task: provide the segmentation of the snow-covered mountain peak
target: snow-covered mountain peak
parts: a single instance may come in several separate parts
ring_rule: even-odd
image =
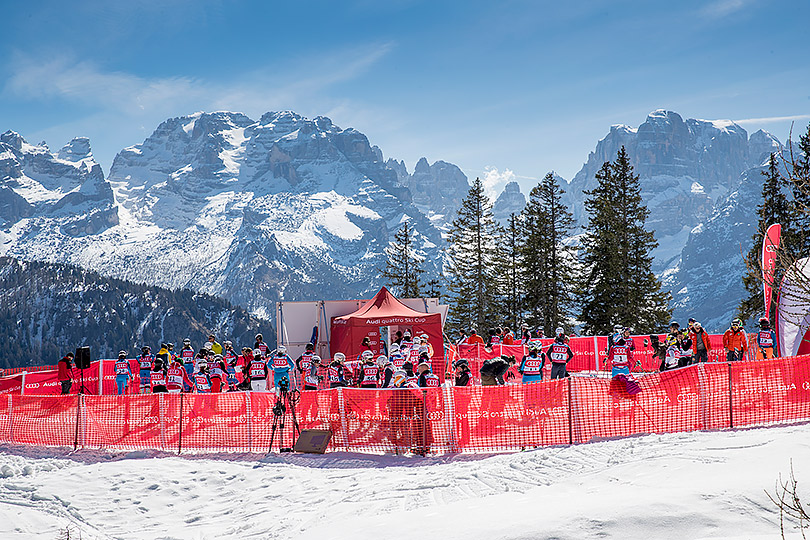
[[[76,137],[69,142],[59,150],[58,159],[69,162],[78,163],[84,160],[93,159],[93,155],[91,150],[89,137]]]

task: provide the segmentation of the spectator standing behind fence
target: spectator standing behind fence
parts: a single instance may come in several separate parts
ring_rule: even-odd
[[[684,332],[679,332],[676,337],[677,341],[678,341],[679,351],[678,367],[685,367],[691,364],[693,353],[693,349],[692,340],[688,337],[688,333]]]
[[[64,357],[59,360],[57,367],[57,377],[61,387],[61,394],[64,395],[69,394],[72,387],[72,363],[75,355],[69,351]]]
[[[738,361],[743,360],[744,356],[748,349],[747,338],[746,334],[742,327],[742,322],[738,319],[734,319],[729,329],[724,333],[723,340],[724,347],[727,352],[727,361]]]
[[[208,342],[212,343],[211,344],[211,349],[214,353],[215,354],[222,354],[223,348],[221,344],[217,342],[214,334],[209,334],[208,338]]]
[[[760,330],[757,336],[757,354],[756,358],[759,360],[764,359],[769,359],[775,356],[774,352],[776,347],[777,341],[776,335],[770,327],[770,323],[768,319],[763,317],[759,319]]]
[[[504,376],[508,371],[511,366],[515,364],[515,356],[500,356],[491,359],[487,359],[483,364],[480,370],[481,382],[482,386],[492,386],[505,384]]]
[[[236,367],[238,360],[238,356],[233,348],[233,345],[231,341],[225,341],[223,344],[223,357],[225,368],[227,375],[227,383],[230,390],[235,390],[238,383],[236,376]]]
[[[692,322],[690,336],[692,342],[693,356],[693,363],[706,362],[708,361],[708,353],[711,349],[710,339],[708,334],[702,327],[700,322]]]
[[[542,372],[545,362],[545,355],[539,349],[539,345],[532,342],[529,346],[529,354],[523,357],[518,371],[522,374],[522,383],[525,384],[542,381]]]
[[[475,329],[471,329],[470,334],[466,341],[467,344],[472,345],[485,345],[483,338],[479,335]]]
[[[551,372],[551,380],[567,377],[567,371],[566,367],[568,362],[573,358],[574,354],[567,342],[567,338],[562,328],[557,328],[555,340],[549,347],[546,353],[546,357],[550,360],[552,365]]]
[[[115,363],[114,368],[116,375],[115,379],[117,390],[117,394],[120,395],[124,394],[126,389],[129,385],[133,375],[130,363],[127,359],[127,352],[123,350],[119,352],[118,358]]]
[[[455,386],[468,386],[470,381],[471,375],[471,371],[467,359],[461,359],[456,361],[454,366],[455,370]]]

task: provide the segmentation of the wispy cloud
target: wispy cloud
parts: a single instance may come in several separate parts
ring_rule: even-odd
[[[734,120],[736,124],[745,124],[754,125],[781,122],[793,121],[810,119],[810,114],[803,114],[801,115],[783,116],[779,116],[756,118],[751,118],[738,120]]]
[[[700,13],[705,17],[716,19],[728,16],[743,9],[754,2],[754,0],[716,0],[701,8]]]
[[[515,181],[516,177],[513,171],[508,168],[502,171],[495,167],[485,167],[484,175],[481,179],[484,187],[485,193],[491,198],[495,198],[503,190],[504,186],[510,182]]]

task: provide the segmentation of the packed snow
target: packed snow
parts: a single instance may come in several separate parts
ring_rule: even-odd
[[[773,493],[777,480],[789,476],[792,461],[800,490],[810,484],[810,424],[732,431],[654,435],[490,456],[466,455],[435,457],[376,456],[336,452],[323,455],[254,455],[178,456],[145,452],[117,453],[12,447],[0,448],[0,538],[56,538],[69,526],[73,538],[133,538],[392,539],[588,539],[592,538],[653,539],[772,539],[781,537],[778,511],[765,492]],[[787,538],[801,538],[797,528],[790,526]]]

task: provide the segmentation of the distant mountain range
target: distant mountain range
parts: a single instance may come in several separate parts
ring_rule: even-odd
[[[236,112],[199,113],[165,120],[143,143],[124,149],[117,155],[106,180],[86,138],[76,138],[54,154],[44,143],[32,145],[11,130],[0,136],[0,254],[22,259],[74,264],[104,276],[171,289],[186,288],[224,298],[262,318],[272,320],[277,300],[333,299],[368,297],[382,284],[383,250],[404,219],[412,223],[429,278],[440,274],[443,266],[443,236],[468,189],[467,178],[456,165],[422,159],[410,173],[402,161],[384,158],[382,151],[357,130],[337,128],[327,117],[305,118],[292,112],[265,113],[258,121]],[[777,140],[762,130],[751,135],[731,121],[683,120],[677,113],[655,110],[640,127],[613,126],[565,190],[579,227],[585,223],[583,190],[593,188],[595,171],[624,145],[638,174],[659,244],[654,265],[674,294],[678,319],[696,315],[711,331],[723,328],[742,292],[740,246],[746,251],[755,220],[755,201],[761,181],[757,173],[769,153],[780,146]],[[517,184],[509,185],[494,204],[500,219],[521,210],[526,201]],[[721,291],[722,301],[708,294]]]

